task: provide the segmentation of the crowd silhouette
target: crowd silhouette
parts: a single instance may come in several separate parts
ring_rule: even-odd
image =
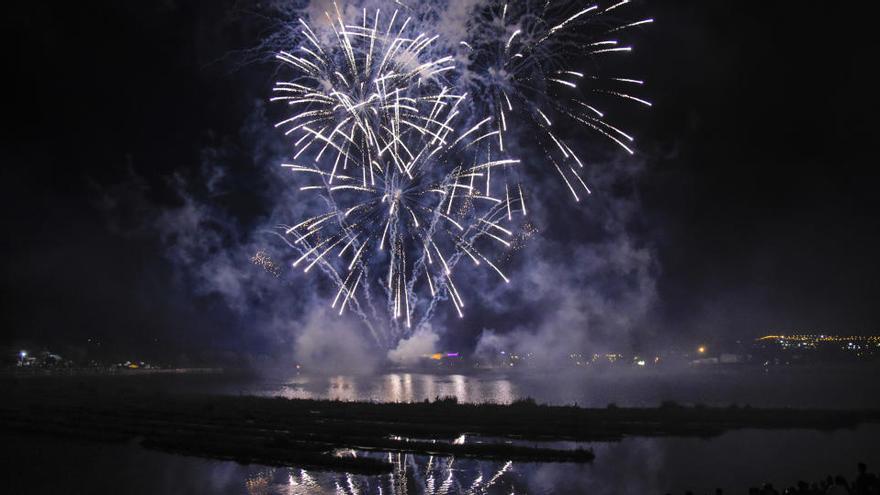
[[[874,473],[868,472],[866,463],[859,462],[857,466],[858,471],[854,480],[850,482],[842,475],[833,476],[829,475],[822,479],[814,482],[800,481],[795,485],[780,490],[771,483],[766,483],[762,486],[749,488],[748,495],[880,495],[880,478]],[[724,495],[724,490],[720,488],[715,488],[715,495]],[[686,491],[684,495],[694,495],[693,491]]]

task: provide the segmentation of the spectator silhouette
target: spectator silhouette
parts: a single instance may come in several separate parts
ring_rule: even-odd
[[[880,478],[874,473],[869,472],[865,463],[861,462],[857,464],[858,470],[857,476],[851,486],[842,475],[833,476],[829,475],[820,481],[811,483],[801,480],[797,482],[795,486],[789,486],[783,490],[783,495],[880,495]],[[772,483],[766,483],[760,487],[751,487],[747,490],[749,495],[781,495]],[[715,495],[723,495],[723,488],[715,488]],[[693,495],[693,491],[687,490],[684,495]]]
[[[858,468],[858,473],[854,485],[854,493],[861,495],[871,495],[880,493],[880,484],[878,484],[878,477],[873,473],[868,473],[866,464],[860,461],[857,466]]]
[[[779,493],[774,487],[772,483],[765,483],[762,489],[761,494],[762,495],[780,495]]]
[[[842,475],[837,475],[833,481],[833,485],[830,486],[826,492],[827,495],[849,495],[850,493],[849,487],[845,479]]]

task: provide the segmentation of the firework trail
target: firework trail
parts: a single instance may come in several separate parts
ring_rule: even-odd
[[[453,270],[463,256],[476,265],[489,266],[505,283],[510,280],[484,252],[494,247],[509,247],[512,230],[501,223],[513,221],[513,212],[524,212],[525,205],[521,188],[501,199],[490,195],[491,171],[518,165],[518,160],[499,156],[489,117],[464,130],[460,125],[461,105],[467,95],[454,93],[443,76],[454,69],[451,56],[431,59],[424,54],[436,38],[408,29],[412,19],[395,11],[385,14],[363,10],[359,24],[346,24],[341,13],[326,14],[329,33],[317,33],[307,22],[300,20],[304,41],[295,53],[281,52],[277,57],[292,70],[294,78],[275,84],[273,101],[286,103],[292,114],[275,125],[293,139],[292,163],[282,165],[306,180],[300,191],[320,195],[322,210],[283,230],[286,242],[301,254],[292,264],[306,272],[318,267],[338,285],[331,306],[342,314],[348,307],[365,320],[382,321],[384,315],[390,316],[390,331],[384,332],[381,324],[370,326],[378,343],[387,347],[408,334],[418,316],[417,326],[428,321],[438,301],[449,300],[462,317],[465,301],[453,280]],[[385,309],[372,293],[375,288],[380,289]]]
[[[584,163],[561,134],[560,128],[583,125],[633,155],[633,136],[610,121],[597,101],[620,100],[648,106],[652,103],[632,94],[630,89],[642,86],[644,82],[633,77],[600,75],[596,59],[613,54],[628,53],[633,49],[620,38],[628,30],[651,23],[652,19],[620,22],[616,16],[630,1],[626,0],[606,4],[523,0],[514,2],[492,2],[477,8],[468,29],[469,37],[459,43],[469,66],[460,83],[478,96],[473,100],[482,102],[498,124],[498,146],[503,151],[506,139],[518,139],[532,134],[545,154],[546,162],[534,164],[559,175],[576,202],[591,192],[582,176]],[[582,69],[582,65],[590,65],[590,70]]]

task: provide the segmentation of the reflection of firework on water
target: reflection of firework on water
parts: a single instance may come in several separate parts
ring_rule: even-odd
[[[252,263],[263,268],[267,272],[271,274],[275,277],[279,277],[282,269],[272,260],[264,250],[258,250],[251,259]]]
[[[266,468],[259,471],[246,478],[245,483],[248,495],[267,495],[270,491],[276,469],[272,468]]]
[[[291,468],[286,480],[276,478],[282,485],[273,487],[272,493],[283,493],[293,495],[301,495],[331,492],[344,495],[375,494],[400,495],[410,493],[422,493],[428,495],[446,495],[463,493],[472,494],[483,494],[498,491],[503,485],[504,493],[514,493],[512,483],[504,478],[512,471],[513,463],[508,461],[499,466],[495,463],[470,462],[467,467],[461,466],[461,462],[452,457],[418,456],[400,453],[390,453],[382,455],[394,467],[390,474],[381,476],[371,477],[348,474],[335,475]],[[492,471],[482,472],[483,464],[491,464],[495,466]],[[359,455],[352,451],[347,451],[344,455]]]
[[[630,0],[591,4],[524,0],[513,2],[493,2],[477,11],[469,28],[469,38],[460,44],[470,64],[463,84],[477,95],[476,100],[488,106],[488,113],[495,116],[499,132],[497,136],[499,147],[504,148],[505,140],[514,125],[527,123],[529,129],[535,129],[538,142],[545,151],[548,167],[561,177],[570,193],[579,202],[582,193],[592,193],[582,177],[583,162],[561,134],[559,122],[573,123],[591,129],[631,154],[634,137],[609,121],[597,100],[618,99],[651,106],[649,102],[630,93],[630,88],[644,85],[640,79],[616,75],[612,77],[600,76],[595,64],[589,71],[579,67],[604,55],[629,52],[633,49],[619,38],[629,29],[651,23],[651,19],[620,23],[615,17]]]
[[[284,229],[285,241],[301,254],[292,265],[307,272],[316,267],[329,276],[338,286],[332,305],[340,314],[349,308],[366,319],[377,314],[371,290],[381,288],[392,323],[391,335],[374,329],[374,335],[383,346],[394,342],[412,328],[416,313],[426,322],[439,300],[449,299],[460,317],[466,302],[453,281],[453,270],[461,257],[490,268],[506,283],[510,280],[484,252],[489,247],[509,247],[513,231],[501,223],[513,221],[513,213],[526,213],[522,190],[506,188],[503,200],[490,195],[492,171],[516,165],[519,161],[496,156],[494,132],[487,129],[493,119],[484,119],[464,131],[457,128],[463,95],[453,94],[438,77],[452,68],[449,57],[423,61],[420,54],[437,37],[403,34],[411,19],[400,19],[396,11],[383,26],[379,10],[369,16],[365,10],[360,25],[345,24],[338,15],[335,20],[328,15],[331,32],[327,43],[302,20],[304,43],[299,54],[283,53],[278,57],[294,69],[295,79],[277,83],[273,100],[286,102],[296,112],[277,124],[295,138],[293,162],[282,165],[308,181],[299,190],[319,195],[320,212]]]

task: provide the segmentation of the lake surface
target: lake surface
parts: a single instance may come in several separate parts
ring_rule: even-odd
[[[391,475],[363,476],[238,464],[152,452],[133,445],[107,445],[0,436],[5,468],[16,475],[3,481],[9,488],[2,493],[187,494],[350,494],[533,493],[647,494],[682,493],[687,489],[699,493],[713,493],[716,487],[725,487],[725,493],[746,493],[749,486],[768,481],[785,487],[801,479],[812,480],[830,474],[854,475],[856,460],[866,461],[872,469],[880,466],[880,452],[875,445],[880,437],[880,426],[870,426],[833,432],[740,430],[711,439],[659,438],[631,438],[615,443],[595,443],[596,460],[591,464],[545,464],[492,462],[396,454],[389,456],[397,468]]]
[[[263,378],[231,388],[226,392],[297,398],[323,398],[388,402],[430,401],[437,397],[454,396],[461,402],[484,402],[509,403],[520,398],[530,397],[542,404],[576,404],[587,407],[606,407],[610,402],[623,406],[655,406],[666,400],[711,405],[748,404],[765,407],[880,408],[880,367],[871,365],[829,365],[812,367],[716,367],[661,369],[626,368],[556,373],[516,373],[440,374],[405,372],[387,373],[375,376],[315,376],[300,374],[279,378]]]
[[[588,444],[597,454],[593,464],[547,464],[495,462],[395,454],[389,458],[398,467],[391,475],[365,476],[237,464],[147,451],[138,446],[72,442],[34,437],[0,437],[3,462],[8,474],[0,483],[0,493],[253,494],[308,494],[575,493],[607,494],[628,493],[714,493],[715,487],[723,487],[726,493],[747,493],[747,488],[768,481],[783,487],[802,479],[813,481],[832,473],[853,477],[856,462],[864,460],[875,473],[880,466],[880,425],[866,425],[854,430],[823,432],[807,430],[735,430],[711,439],[631,437],[619,442],[596,442]],[[603,407],[612,401],[622,406],[654,406],[664,400],[715,405],[735,403],[766,407],[775,406],[851,408],[880,407],[880,386],[876,366],[830,366],[804,368],[698,368],[654,370],[630,369],[571,374],[484,373],[468,375],[394,372],[371,376],[314,376],[299,374],[244,379],[219,376],[157,376],[100,378],[149,382],[157,388],[201,392],[350,400],[417,401],[452,395],[464,402],[510,402],[526,396],[541,402]],[[346,452],[341,455],[382,455]]]

